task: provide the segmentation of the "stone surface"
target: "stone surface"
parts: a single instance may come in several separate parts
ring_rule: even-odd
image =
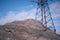
[[[28,20],[20,21],[15,21],[11,23],[7,23],[7,24],[0,26],[0,40],[60,40],[60,36],[57,36],[59,35],[55,33],[48,28],[47,27],[43,27],[45,26],[40,22],[33,19],[26,19]]]

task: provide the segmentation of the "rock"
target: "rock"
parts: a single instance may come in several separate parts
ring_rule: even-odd
[[[15,21],[4,25],[0,26],[0,40],[60,40],[60,36],[59,38],[58,34],[54,33],[53,31],[46,27],[39,21],[32,19],[26,19],[28,20],[20,21]]]

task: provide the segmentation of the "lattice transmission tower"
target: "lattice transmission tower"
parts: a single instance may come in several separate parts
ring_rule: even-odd
[[[32,2],[37,4],[37,8],[36,12],[35,19],[38,20],[40,19],[41,23],[46,27],[48,27],[54,31],[55,33],[56,31],[52,17],[49,6],[48,2],[49,4],[49,0],[32,0]],[[50,1],[51,1],[52,0],[50,0]]]

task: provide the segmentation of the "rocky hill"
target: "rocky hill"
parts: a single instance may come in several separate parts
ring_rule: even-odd
[[[26,19],[28,20],[20,21],[16,21],[9,23],[8,23],[4,25],[0,26],[0,40],[60,40],[60,36],[59,36],[54,32],[48,28],[44,26],[41,22],[33,19]]]

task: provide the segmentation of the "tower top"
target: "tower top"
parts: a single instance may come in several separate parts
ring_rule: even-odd
[[[40,20],[45,27],[49,27],[50,28],[54,31],[56,31],[55,28],[54,23],[52,17],[52,13],[51,15],[50,9],[48,4],[49,0],[37,0],[33,1],[35,0],[31,1],[34,2],[37,4],[37,9],[35,17],[36,21],[37,20],[41,18],[41,20]]]

